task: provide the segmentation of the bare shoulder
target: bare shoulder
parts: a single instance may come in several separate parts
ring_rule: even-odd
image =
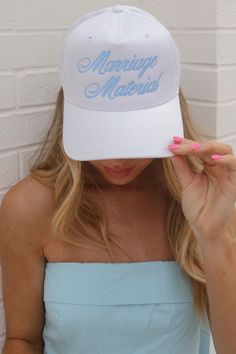
[[[19,181],[9,189],[5,196],[4,195],[3,201],[10,201],[13,199],[17,206],[21,206],[23,209],[23,211],[29,210],[33,212],[36,211],[40,212],[45,210],[41,208],[46,206],[49,208],[53,205],[54,201],[53,194],[52,190],[48,187],[44,185],[32,176],[28,175]]]
[[[9,224],[14,228],[14,224],[18,226],[23,225],[28,231],[32,229],[32,241],[41,243],[43,246],[43,238],[45,234],[45,230],[50,226],[50,216],[54,212],[55,204],[53,193],[51,189],[45,186],[33,177],[28,175],[11,187],[5,195],[0,206],[0,210],[4,215],[5,218],[9,218]]]
[[[30,220],[42,216],[48,215],[48,212],[53,211],[55,206],[54,196],[52,190],[41,183],[30,175],[28,175],[11,187],[6,194],[3,199],[2,204],[7,206],[9,203],[16,213],[14,217],[25,217],[30,216]]]

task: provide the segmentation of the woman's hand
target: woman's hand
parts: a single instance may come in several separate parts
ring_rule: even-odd
[[[203,142],[199,142],[183,138],[182,143],[179,138],[174,138],[174,145],[179,149],[173,149],[173,144],[168,146],[176,156],[170,157],[182,189],[181,203],[183,212],[197,238],[204,237],[213,240],[218,237],[223,232],[230,230],[236,237],[236,211],[235,207],[236,199],[236,159],[230,145],[220,143],[214,140]],[[191,172],[188,166],[184,155],[190,155],[198,157],[202,162],[204,168],[200,174],[195,174]],[[216,154],[222,158],[214,160],[214,154]]]

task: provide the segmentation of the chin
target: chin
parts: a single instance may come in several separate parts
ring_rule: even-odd
[[[126,185],[130,183],[134,180],[134,178],[130,179],[129,180],[126,176],[126,178],[114,178],[106,176],[103,177],[107,180],[106,181],[113,185]]]

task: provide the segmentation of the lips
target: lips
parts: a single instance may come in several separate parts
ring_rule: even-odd
[[[112,177],[118,178],[122,178],[127,176],[131,172],[133,168],[132,167],[127,169],[115,169],[104,166],[105,171]]]

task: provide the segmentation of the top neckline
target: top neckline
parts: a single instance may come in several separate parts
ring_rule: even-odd
[[[146,264],[152,264],[165,263],[172,264],[170,263],[177,264],[177,261],[175,260],[149,260],[151,261],[146,260],[148,261],[143,261],[125,262],[75,262],[57,262],[59,261],[53,262],[46,262],[46,264],[59,264],[57,265],[65,264],[69,264],[74,265],[72,264],[85,265],[123,265],[127,265]]]

